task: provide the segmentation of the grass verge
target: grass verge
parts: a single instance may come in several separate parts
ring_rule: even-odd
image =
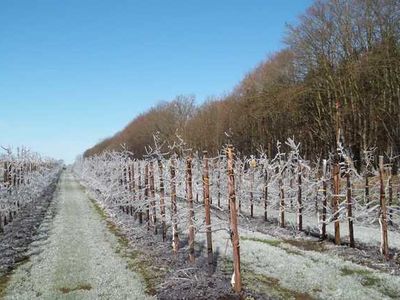
[[[95,200],[90,198],[91,201],[96,211],[102,219],[106,221],[107,228],[117,237],[118,244],[115,251],[122,257],[127,260],[128,268],[132,271],[140,274],[145,284],[146,292],[151,295],[155,295],[157,285],[162,282],[166,274],[166,269],[159,267],[154,263],[149,255],[130,246],[128,238],[123,233],[119,227],[109,219],[107,213]]]

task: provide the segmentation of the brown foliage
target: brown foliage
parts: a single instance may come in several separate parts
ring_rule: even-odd
[[[302,148],[306,157],[319,156],[335,148],[336,103],[340,104],[340,126],[343,130],[343,140],[352,150],[356,160],[360,158],[361,150],[375,145],[385,150],[392,146],[396,153],[400,152],[400,50],[399,44],[400,30],[400,2],[396,0],[353,0],[349,1],[329,0],[315,2],[300,19],[299,25],[289,27],[285,38],[288,48],[269,57],[245,77],[229,95],[207,101],[199,107],[195,107],[193,97],[181,96],[169,103],[162,103],[136,118],[122,131],[88,150],[84,155],[91,155],[107,149],[119,149],[124,142],[138,157],[145,153],[144,147],[153,143],[152,133],[159,132],[162,138],[172,141],[178,132],[194,150],[205,150],[214,155],[225,143],[232,142],[241,154],[254,153],[260,145],[271,151],[277,141],[292,137],[302,142]]]

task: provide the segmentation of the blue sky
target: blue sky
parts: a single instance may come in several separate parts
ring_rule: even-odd
[[[282,40],[285,32],[285,22],[294,23],[299,15],[311,4],[312,0],[201,0],[158,1],[152,0],[133,1],[113,0],[1,0],[0,5],[0,145],[26,146],[38,152],[70,162],[90,146],[120,130],[137,115],[163,100],[170,100],[180,94],[195,94],[199,104],[209,96],[217,96],[228,92],[240,81],[242,77],[268,55],[284,47]]]

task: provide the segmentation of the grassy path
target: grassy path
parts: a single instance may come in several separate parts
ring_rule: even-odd
[[[118,244],[117,237],[109,231],[106,225],[80,186],[74,179],[71,173],[66,172],[62,176],[59,188],[51,207],[56,213],[54,218],[47,218],[39,230],[50,229],[48,238],[39,239],[31,245],[31,255],[30,260],[19,266],[11,276],[4,297],[6,299],[148,299],[143,282],[139,275],[129,270],[127,263],[118,253]]]

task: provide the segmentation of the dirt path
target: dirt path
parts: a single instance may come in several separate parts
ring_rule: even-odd
[[[54,218],[49,217],[43,222],[39,231],[46,232],[49,228],[49,236],[37,239],[31,246],[31,259],[21,265],[13,272],[4,295],[4,299],[148,299],[143,282],[139,275],[129,270],[126,261],[118,255],[118,244],[117,237],[109,231],[105,223],[97,212],[83,190],[70,173],[66,172],[62,176],[59,188],[48,214],[56,213]]]

